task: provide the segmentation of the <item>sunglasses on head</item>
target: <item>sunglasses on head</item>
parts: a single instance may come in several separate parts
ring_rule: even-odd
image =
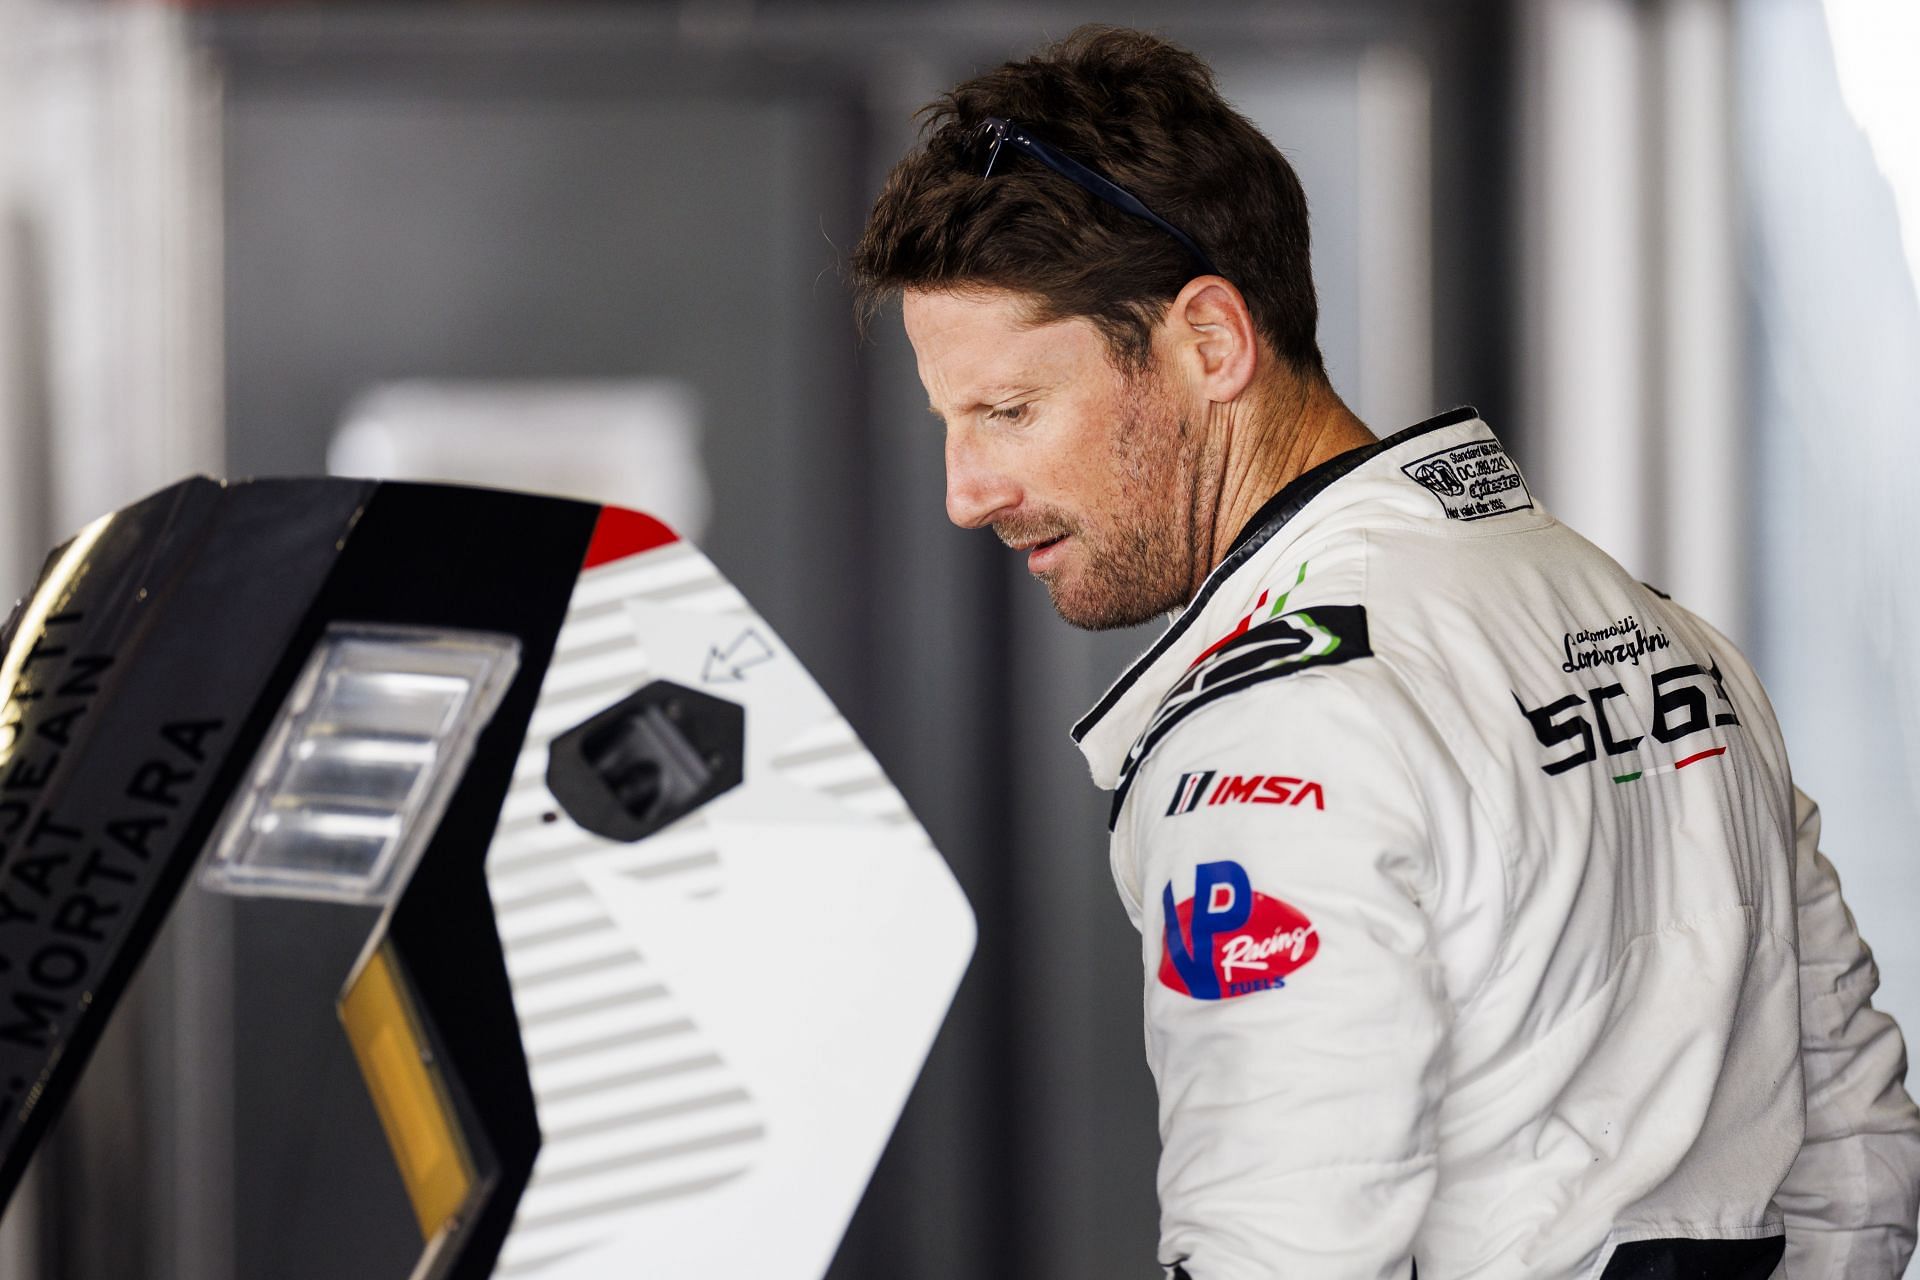
[[[1178,241],[1204,270],[1204,274],[1223,275],[1189,236],[1151,210],[1136,197],[1103,175],[1036,139],[1017,124],[998,117],[986,117],[980,127],[980,140],[987,148],[980,176],[991,177],[1003,148],[1011,144],[1098,198],[1135,217],[1155,225]]]

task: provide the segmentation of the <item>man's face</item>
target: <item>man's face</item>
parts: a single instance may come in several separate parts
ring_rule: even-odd
[[[1046,585],[1062,618],[1089,630],[1129,626],[1185,605],[1197,580],[1195,522],[1200,441],[1158,361],[1142,374],[1127,377],[1112,365],[1104,337],[1085,319],[1032,324],[1020,294],[981,290],[960,294],[910,290],[904,297],[904,319],[933,412],[946,422],[947,507],[950,518],[964,529],[990,525],[1007,546],[1027,553],[1029,570]]]

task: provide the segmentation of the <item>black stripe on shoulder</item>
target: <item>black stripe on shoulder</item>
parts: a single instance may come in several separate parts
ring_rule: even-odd
[[[1785,1253],[1785,1235],[1774,1235],[1753,1239],[1715,1239],[1671,1238],[1633,1241],[1618,1245],[1599,1280],[1765,1280],[1774,1275]]]
[[[1317,666],[1332,665],[1372,656],[1366,610],[1361,605],[1331,605],[1288,612],[1249,629],[1194,665],[1168,693],[1130,751],[1114,793],[1108,824],[1112,831],[1138,768],[1180,721],[1206,705],[1247,688]]]
[[[1180,1263],[1171,1264],[1171,1275],[1168,1280],[1193,1280]],[[1417,1260],[1410,1259],[1410,1280],[1418,1280]]]

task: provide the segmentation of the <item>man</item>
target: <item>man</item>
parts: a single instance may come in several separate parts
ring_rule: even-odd
[[[934,410],[947,424],[948,514],[1022,552],[1068,622],[1110,628],[1177,611],[1169,628],[1074,730],[1100,785],[1114,790],[1112,870],[1142,940],[1148,1054],[1160,1092],[1162,1265],[1193,1280],[1295,1277],[1771,1277],[1882,1277],[1902,1273],[1920,1209],[1920,1131],[1897,1027],[1868,1003],[1878,979],[1817,845],[1818,813],[1797,791],[1764,690],[1731,643],[1549,517],[1487,425],[1461,409],[1377,441],[1328,386],[1316,344],[1304,196],[1279,152],[1218,96],[1204,63],[1139,32],[1087,28],[1039,55],[966,81],[927,109],[924,142],[891,173],[852,263],[867,308],[896,293]]]

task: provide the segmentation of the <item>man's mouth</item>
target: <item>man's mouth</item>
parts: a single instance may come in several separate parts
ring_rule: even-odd
[[[1068,534],[1055,537],[1030,544],[1028,559],[1029,572],[1037,574],[1049,568],[1058,557],[1060,548],[1067,539]]]

